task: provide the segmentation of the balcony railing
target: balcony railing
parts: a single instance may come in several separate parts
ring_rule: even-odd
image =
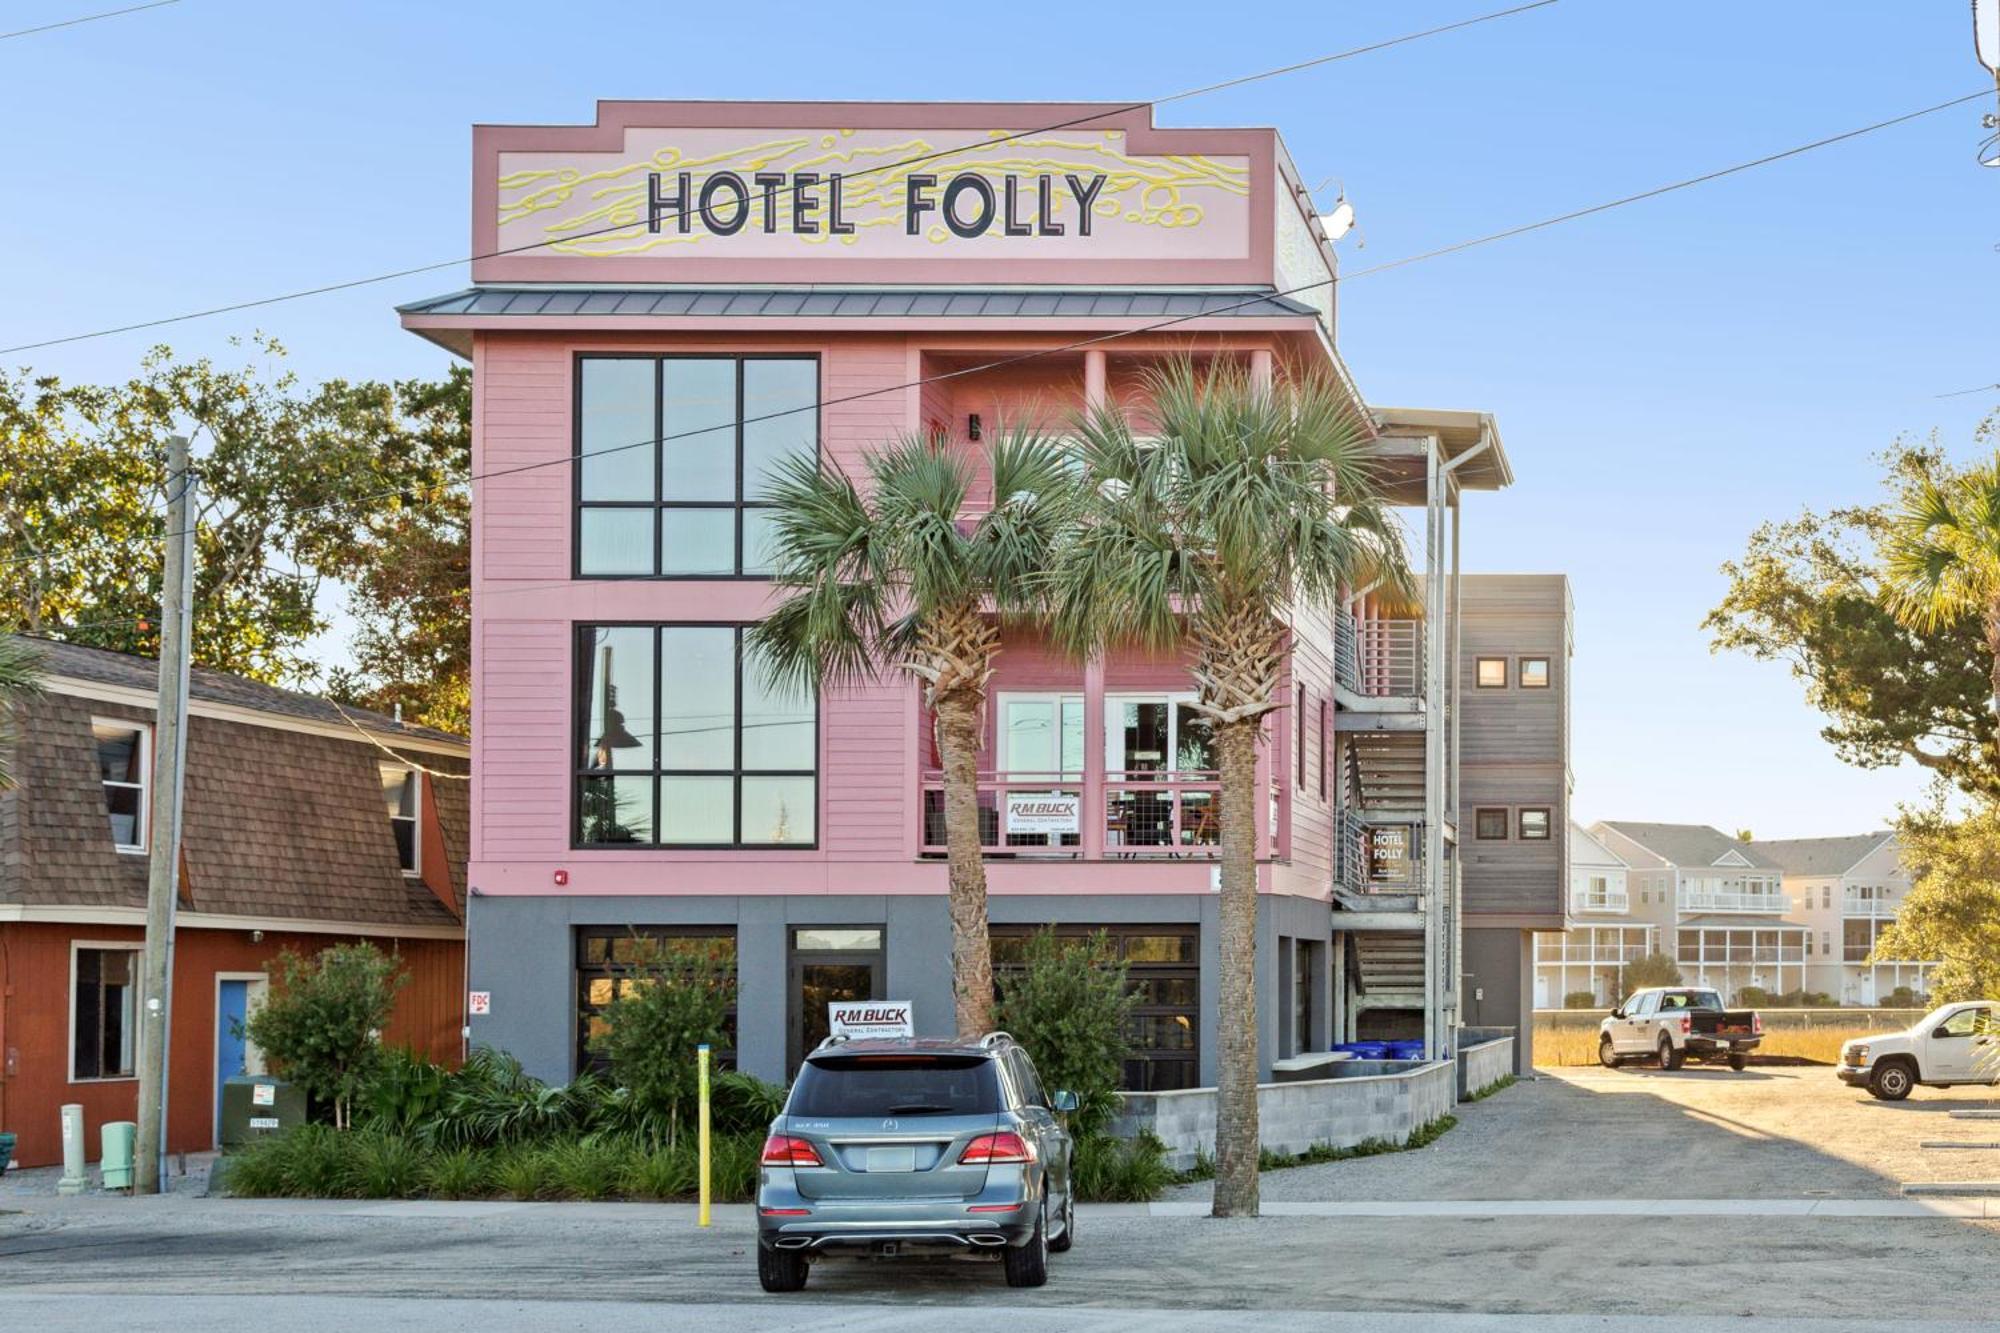
[[[1847,916],[1893,918],[1898,914],[1899,904],[1897,900],[1848,892],[1843,895],[1843,914]]]
[[[1573,892],[1571,902],[1573,911],[1586,912],[1623,913],[1628,911],[1630,903],[1629,892],[1623,889],[1614,890],[1592,891],[1588,890]]]
[[[1424,693],[1425,640],[1423,620],[1415,619],[1357,619],[1344,611],[1336,615],[1336,674],[1341,684],[1356,694],[1378,697],[1415,697]]]
[[[1683,946],[1678,949],[1678,962],[1686,964],[1704,964],[1805,962],[1803,945],[1737,945],[1709,949],[1705,952]]]
[[[1685,911],[1755,912],[1782,914],[1789,909],[1789,899],[1781,893],[1752,893],[1698,890],[1682,890],[1680,907]]]
[[[1647,946],[1638,944],[1594,944],[1587,941],[1564,941],[1549,943],[1537,942],[1536,962],[1553,963],[1607,965],[1622,965],[1648,956],[1650,951]]]
[[[983,774],[977,780],[980,844],[985,855],[1029,859],[1083,859],[1085,823],[1094,819],[1104,859],[1213,859],[1220,853],[1219,774],[1212,772],[1143,773],[1115,771],[1104,775],[1101,808],[1094,811],[1086,804],[1085,783],[1074,775],[1022,773]],[[947,851],[943,777],[934,770],[923,777],[920,853],[938,857]],[[1268,856],[1276,837],[1275,827],[1258,843],[1258,855]],[[1009,829],[1009,808],[1029,812]],[[1042,826],[1052,831],[1018,831],[1023,824]],[[1064,819],[1066,807],[1075,810],[1074,820]]]

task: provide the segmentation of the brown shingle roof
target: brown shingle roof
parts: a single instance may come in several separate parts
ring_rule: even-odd
[[[340,720],[338,710],[311,711],[308,697],[205,671],[196,696],[271,712],[273,726],[196,714],[189,718],[183,847],[193,911],[209,914],[392,926],[454,926],[457,920],[421,881],[400,872],[378,768],[388,758],[361,734],[342,737],[285,727],[278,719]],[[23,704],[17,760],[21,788],[0,798],[0,904],[134,908],[145,902],[145,857],[115,851],[109,830],[91,730],[93,717],[151,721],[150,709],[48,690]],[[441,778],[431,784],[458,901],[464,902],[468,784]],[[143,660],[60,644],[50,673],[128,687],[140,681],[117,663],[149,667]],[[467,772],[466,760],[425,750],[420,762],[441,773]],[[401,728],[402,734],[454,739],[425,729]],[[394,722],[374,715],[370,730],[396,729]]]

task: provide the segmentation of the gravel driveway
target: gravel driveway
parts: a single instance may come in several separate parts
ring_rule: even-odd
[[[1903,1181],[2000,1180],[2000,1151],[1925,1151],[1918,1143],[1936,1139],[2000,1141],[2000,1122],[1953,1120],[1948,1110],[2000,1105],[1989,1088],[1919,1089],[1907,1102],[1887,1104],[1841,1084],[1826,1067],[1686,1068],[1677,1072],[1630,1066],[1615,1071],[1592,1068],[1549,1070],[1457,1112],[1461,1124],[1427,1149],[1265,1173],[1262,1196],[1275,1200],[1339,1200],[1894,1197]],[[1206,1199],[1210,1188],[1205,1182],[1176,1190],[1171,1198]]]

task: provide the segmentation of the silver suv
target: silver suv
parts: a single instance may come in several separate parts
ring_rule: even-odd
[[[831,1254],[889,1256],[919,1252],[999,1255],[1010,1286],[1033,1287],[1046,1283],[1048,1254],[1071,1248],[1076,1212],[1071,1179],[1072,1140],[1058,1114],[1075,1110],[1077,1098],[1067,1090],[1046,1094],[1027,1054],[1005,1033],[995,1033],[974,1042],[920,1039],[827,1041],[805,1059],[763,1150],[758,1193],[758,1276],[765,1291],[790,1292],[804,1287],[811,1262]]]

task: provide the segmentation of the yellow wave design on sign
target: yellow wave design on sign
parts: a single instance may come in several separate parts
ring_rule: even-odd
[[[1122,132],[1108,131],[1099,137],[1043,136],[1009,140],[1003,156],[956,162],[952,156],[906,164],[904,160],[937,152],[938,146],[919,136],[893,143],[847,144],[855,132],[845,129],[820,135],[769,139],[695,157],[669,145],[642,159],[588,172],[572,167],[511,171],[498,178],[499,221],[502,228],[583,200],[588,206],[542,225],[543,249],[590,256],[634,255],[671,245],[695,245],[727,239],[700,232],[646,231],[647,182],[652,172],[693,172],[697,187],[710,170],[807,172],[836,166],[844,169],[841,206],[856,233],[791,235],[805,245],[856,244],[864,229],[901,225],[908,177],[913,174],[952,175],[976,173],[998,180],[1008,175],[1103,173],[1107,181],[1092,210],[1095,217],[1126,225],[1168,228],[1197,227],[1207,215],[1199,199],[1203,192],[1249,196],[1249,168],[1187,153],[1138,158],[1121,151]],[[794,191],[780,188],[774,200],[774,227],[789,236]],[[762,223],[766,200],[760,190],[751,194],[749,227]],[[926,229],[926,238],[940,244],[953,238],[942,224]],[[1059,192],[1052,200],[1052,216],[1059,218],[1072,203]],[[851,170],[857,163],[886,157],[884,166]],[[988,131],[997,140],[1007,131]]]

